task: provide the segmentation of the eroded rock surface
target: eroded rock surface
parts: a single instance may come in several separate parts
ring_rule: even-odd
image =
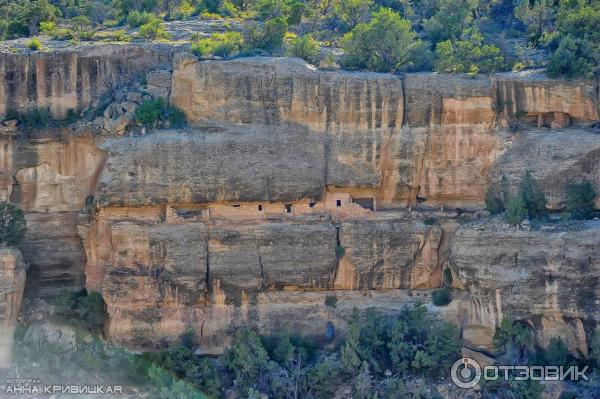
[[[0,368],[11,368],[13,345],[13,333],[15,329],[18,315],[21,305],[25,283],[26,268],[19,250],[11,247],[0,248]]]
[[[587,342],[584,327],[594,325],[600,321],[600,284],[600,261],[597,250],[600,239],[600,225],[596,220],[578,225],[570,229],[526,231],[500,226],[494,223],[467,225],[457,230],[452,247],[452,265],[472,300],[470,314],[475,318],[474,322],[467,320],[464,332],[474,349],[491,351],[494,327],[503,317],[526,322],[536,333],[537,344],[545,348],[552,336],[559,336],[575,354],[587,355]]]
[[[600,242],[594,222],[577,229],[523,231],[507,228],[495,221],[459,225],[461,209],[481,210],[487,188],[506,174],[513,189],[526,169],[531,170],[555,211],[564,206],[564,190],[568,182],[588,180],[598,189],[598,136],[586,125],[598,120],[598,82],[556,81],[531,72],[475,77],[429,73],[397,75],[320,71],[298,60],[278,58],[246,58],[228,61],[203,61],[169,47],[130,44],[82,47],[27,57],[21,54],[3,54],[0,63],[0,114],[46,106],[55,117],[64,117],[69,109],[85,110],[114,88],[135,87],[105,109],[99,137],[80,129],[26,131],[9,120],[2,123],[0,155],[0,195],[23,207],[30,227],[23,248],[24,259],[31,264],[30,294],[52,296],[60,289],[85,287],[102,293],[109,311],[108,336],[116,342],[139,347],[158,347],[170,342],[188,326],[196,328],[205,352],[218,352],[226,344],[229,327],[249,323],[266,332],[287,323],[290,328],[322,337],[329,320],[338,328],[354,306],[392,311],[415,300],[430,302],[430,291],[444,284],[444,268],[451,267],[455,300],[447,307],[430,309],[460,324],[465,350],[493,354],[493,332],[501,317],[517,318],[531,326],[541,347],[554,335],[562,336],[574,353],[585,356],[590,332],[599,321],[596,262],[593,250]],[[184,129],[131,129],[134,108],[148,94],[166,98],[185,112],[191,125]],[[327,297],[337,297],[337,306],[326,305]]]

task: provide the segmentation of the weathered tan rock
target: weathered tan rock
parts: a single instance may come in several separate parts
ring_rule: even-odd
[[[491,172],[492,184],[499,184],[503,174],[507,177],[514,193],[527,169],[530,170],[540,189],[544,191],[548,202],[547,206],[552,209],[559,209],[564,208],[566,197],[566,189],[569,183],[586,181],[590,182],[597,192],[600,192],[600,177],[597,172],[600,167],[600,135],[596,134],[589,130],[579,129],[563,129],[550,132],[546,130],[536,130],[518,133],[508,141],[508,147],[497,160]]]
[[[441,272],[438,268],[437,250],[441,236],[440,226],[429,227],[414,219],[377,219],[344,221],[339,228],[339,241],[344,253],[336,273],[335,289],[344,289],[434,288],[441,286]]]
[[[142,79],[148,71],[170,66],[174,50],[166,46],[143,44],[104,44],[79,47],[75,49],[65,49],[48,52],[36,52],[31,54],[9,53],[0,53],[0,115],[5,115],[8,111],[24,112],[32,108],[47,108],[55,118],[64,118],[69,110],[82,110],[86,109],[108,92],[123,84],[130,84]]]
[[[171,93],[172,79],[172,72],[165,70],[156,70],[150,72],[146,75],[147,89],[148,93],[155,98],[163,98],[168,100]]]
[[[403,96],[401,79],[392,75],[362,73],[332,72],[319,71],[298,59],[264,58],[249,58],[227,61],[200,61],[190,56],[181,56],[174,61],[171,102],[183,110],[190,121],[215,120],[247,124],[275,125],[284,122],[299,123],[316,132],[334,132],[338,134],[352,134],[358,131],[385,132],[401,126],[403,115]]]
[[[7,368],[11,367],[13,346],[13,335],[17,322],[17,318],[21,305],[25,284],[26,274],[25,265],[19,250],[11,247],[0,248],[0,368]]]
[[[600,104],[598,100],[596,83],[589,81],[565,80],[548,78],[539,70],[530,70],[516,73],[507,73],[492,75],[493,90],[498,112],[502,113],[509,118],[519,118],[527,117],[539,127],[561,128],[567,126],[572,122],[579,123],[587,123],[600,119]]]
[[[599,319],[600,288],[596,282],[600,275],[600,264],[596,251],[600,241],[600,223],[593,221],[572,230],[540,231],[523,231],[491,224],[483,225],[467,225],[457,231],[452,248],[451,260],[459,278],[472,298],[472,314],[478,317],[472,325],[471,349],[485,349],[489,353],[493,348],[483,348],[485,341],[481,339],[493,331],[495,325],[504,317],[527,322],[537,331],[537,343],[541,346],[546,346],[552,336],[559,336],[575,354],[586,355],[587,351],[585,331],[582,326],[588,323],[597,323]],[[487,329],[489,333],[479,334],[476,329],[483,331]]]

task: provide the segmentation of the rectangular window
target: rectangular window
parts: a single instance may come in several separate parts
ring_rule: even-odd
[[[287,213],[291,213],[292,211],[292,204],[285,204],[285,212]]]
[[[342,203],[342,201],[338,199],[337,201],[336,199],[336,205],[337,207],[341,207]]]
[[[262,204],[259,204],[258,207],[258,211],[262,211],[263,209],[263,208]]]

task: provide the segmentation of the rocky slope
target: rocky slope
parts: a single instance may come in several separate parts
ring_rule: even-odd
[[[323,338],[329,322],[343,329],[343,320],[354,306],[374,306],[390,312],[408,302],[428,299],[431,289],[441,287],[444,267],[452,269],[455,300],[448,307],[432,309],[460,324],[466,348],[491,353],[494,326],[504,316],[529,322],[543,347],[551,335],[562,335],[573,351],[585,356],[587,338],[599,320],[598,270],[593,251],[599,240],[594,222],[579,231],[520,231],[485,219],[461,225],[456,217],[462,212],[481,212],[486,189],[504,174],[514,186],[526,169],[532,170],[555,210],[563,206],[566,183],[586,179],[600,190],[597,162],[598,135],[589,125],[599,119],[598,82],[564,82],[527,72],[470,78],[427,73],[396,75],[321,71],[294,59],[253,58],[224,61],[201,61],[167,47],[140,45],[106,45],[30,55],[2,53],[0,88],[6,95],[0,114],[43,106],[59,119],[70,109],[82,111],[113,101],[99,119],[72,129],[62,128],[27,131],[5,122],[0,159],[3,197],[19,204],[26,212],[30,228],[22,252],[32,268],[27,282],[29,295],[54,295],[61,287],[93,289],[102,293],[108,307],[107,333],[114,341],[147,348],[166,344],[191,324],[200,334],[204,352],[218,352],[226,342],[226,332],[230,326],[249,322],[266,332],[287,322],[295,329]],[[165,97],[186,114],[190,126],[182,129],[128,129],[133,110],[144,96]],[[335,307],[325,304],[332,295],[338,299]]]

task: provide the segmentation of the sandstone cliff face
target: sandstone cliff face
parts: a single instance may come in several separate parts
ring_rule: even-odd
[[[600,154],[600,135],[589,130],[577,129],[559,129],[550,132],[546,130],[534,130],[515,134],[511,139],[502,155],[497,159],[491,174],[492,182],[498,185],[503,175],[507,177],[512,187],[515,192],[526,170],[531,171],[540,189],[544,191],[547,199],[549,208],[560,209],[564,208],[566,188],[569,183],[585,181],[589,181],[594,187],[596,192],[600,192],[600,176],[599,172]]]
[[[11,367],[13,346],[13,336],[22,299],[25,285],[25,266],[21,254],[18,249],[9,247],[0,248],[0,368],[7,368]]]
[[[460,323],[467,348],[491,353],[494,326],[502,316],[529,322],[543,347],[551,335],[562,335],[573,350],[585,353],[586,333],[598,320],[589,298],[597,298],[592,247],[598,242],[593,225],[576,232],[525,232],[470,225],[459,226],[448,212],[436,220],[400,209],[414,205],[481,208],[487,186],[506,174],[514,188],[526,169],[531,169],[555,209],[562,207],[564,188],[570,180],[589,179],[599,189],[597,139],[591,129],[568,127],[598,120],[597,87],[587,82],[566,82],[531,76],[506,74],[469,78],[428,73],[399,76],[367,73],[323,72],[294,59],[252,58],[227,61],[200,61],[184,53],[171,61],[173,49],[150,46],[100,46],[31,56],[4,54],[0,66],[4,98],[0,112],[46,106],[59,118],[69,109],[85,109],[117,85],[133,85],[146,74],[149,94],[167,97],[188,115],[190,128],[96,137],[68,131],[41,131],[2,136],[0,151],[0,193],[26,210],[29,229],[22,256],[31,264],[30,295],[53,295],[58,289],[82,287],[102,292],[111,317],[106,328],[111,339],[131,346],[154,347],[167,343],[191,325],[201,334],[203,351],[217,352],[228,342],[223,338],[230,327],[247,322],[266,332],[282,325],[322,337],[329,320],[338,328],[353,307],[375,306],[390,311],[415,300],[429,301],[430,290],[441,286],[443,268],[452,265],[456,300],[440,313]],[[512,133],[508,128],[517,119],[549,128]],[[339,299],[336,308],[324,304],[329,295]],[[518,268],[511,270],[516,251]]]
[[[100,171],[103,165],[105,157],[92,138],[87,136],[75,137],[66,129],[50,129],[34,132],[22,132],[17,136],[1,136],[0,141],[4,147],[4,158],[1,174],[6,177],[1,190],[4,198],[19,205],[26,213],[28,228],[22,248],[24,258],[30,265],[30,287],[35,294],[50,295],[64,288],[80,288],[84,286],[85,278],[84,270],[85,256],[77,228],[78,214],[85,206],[86,199],[94,193]]]
[[[173,49],[166,46],[140,45],[92,45],[71,50],[59,50],[48,52],[37,52],[29,54],[0,53],[0,116],[13,112],[24,112],[33,108],[47,108],[56,119],[63,119],[70,110],[76,111],[86,109],[105,94],[123,84],[129,84],[142,78],[149,71],[162,67],[170,67]]]
[[[222,219],[206,222],[192,221],[173,224],[165,223],[162,217],[153,217],[150,208],[147,213],[127,214],[126,208],[105,208],[101,216],[84,230],[84,238],[88,248],[88,287],[102,290],[111,318],[108,331],[113,339],[132,345],[154,345],[178,335],[189,325],[199,328],[209,350],[218,350],[223,343],[220,336],[229,327],[239,322],[236,315],[243,313],[245,322],[258,325],[283,322],[273,319],[268,305],[272,294],[275,302],[285,306],[285,292],[324,292],[306,296],[306,302],[286,304],[303,312],[315,306],[321,309],[320,322],[324,325],[328,319],[324,300],[326,295],[338,295],[330,290],[368,290],[410,288],[412,281],[429,283],[428,288],[439,286],[441,282],[436,256],[439,243],[439,227],[431,227],[401,216],[352,221],[336,226],[331,218],[323,215],[308,215],[276,220],[249,219],[244,222]],[[307,334],[315,334],[307,320],[302,327]],[[341,255],[337,248],[341,245],[349,251]]]
[[[539,127],[548,127],[557,128],[569,126],[573,124],[585,124],[599,119],[600,111],[597,82],[583,81],[564,81],[546,78],[540,71],[524,71],[519,73],[501,74],[494,75],[492,78],[498,111],[502,118],[527,117]]]
[[[527,322],[536,333],[536,343],[544,348],[553,336],[560,336],[573,352],[587,356],[587,342],[584,328],[596,325],[600,319],[599,307],[600,301],[600,262],[596,250],[600,241],[600,224],[593,221],[572,230],[523,231],[512,228],[503,228],[493,224],[466,225],[457,231],[453,241],[451,261],[459,279],[471,296],[470,308],[463,332],[473,349],[492,351],[494,326],[504,317]]]

